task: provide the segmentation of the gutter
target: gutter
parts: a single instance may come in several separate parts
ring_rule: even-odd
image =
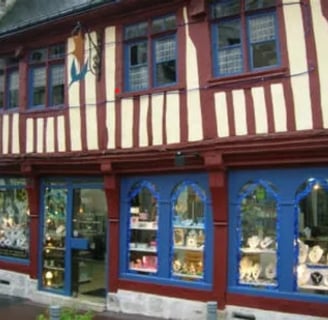
[[[37,27],[45,25],[51,22],[55,22],[60,20],[65,17],[72,17],[77,15],[81,13],[86,13],[102,7],[104,7],[110,4],[115,5],[113,4],[117,4],[122,0],[113,0],[109,3],[105,0],[103,0],[100,2],[81,7],[77,6],[65,11],[63,11],[55,16],[49,16],[43,19],[16,27],[0,33],[0,40],[13,36],[18,35],[24,32],[29,31]]]

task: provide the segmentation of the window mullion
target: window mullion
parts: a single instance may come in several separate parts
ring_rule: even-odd
[[[241,14],[240,18],[241,24],[241,41],[242,45],[243,65],[243,71],[246,72],[250,70],[249,55],[249,45],[248,28],[246,14],[245,5],[245,1],[241,1]]]

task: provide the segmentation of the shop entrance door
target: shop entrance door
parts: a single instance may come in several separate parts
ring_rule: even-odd
[[[42,190],[43,208],[43,221],[41,250],[40,275],[40,285],[41,289],[90,300],[105,299],[106,289],[106,225],[107,209],[105,195],[101,185],[94,183],[52,183],[44,185]]]

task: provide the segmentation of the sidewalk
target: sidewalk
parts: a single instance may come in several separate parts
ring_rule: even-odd
[[[29,300],[17,297],[13,297],[0,294],[0,320],[36,320],[36,317],[41,313],[46,312],[48,306],[38,304]],[[95,320],[156,320],[154,319],[161,320],[158,318],[154,318],[146,317],[135,315],[128,315],[116,313],[108,312],[104,312],[100,313],[96,313],[94,319]]]

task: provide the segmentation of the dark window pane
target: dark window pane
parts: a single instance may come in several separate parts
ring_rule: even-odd
[[[159,86],[167,84],[176,82],[176,64],[175,60],[173,61],[169,61],[157,64],[156,69],[156,84]]]
[[[173,29],[177,28],[176,27],[176,20],[175,16],[167,16],[169,17],[164,17],[153,20],[152,25],[152,32],[155,33]]]
[[[8,93],[8,102],[7,104],[8,108],[14,108],[18,107],[18,94],[19,82],[19,78],[18,71],[13,71],[9,74],[8,81],[9,88]]]
[[[56,65],[51,68],[50,75],[51,82],[50,99],[50,105],[54,106],[55,105],[60,105],[64,103],[64,66],[62,65]]]
[[[32,105],[34,106],[45,105],[45,97],[46,87],[45,89],[46,81],[46,77],[45,68],[37,68],[39,69],[34,69],[33,74],[33,98]]]
[[[59,44],[61,45],[57,45],[50,47],[49,52],[49,59],[55,59],[64,58],[65,54],[65,45],[63,44]]]
[[[240,1],[238,0],[222,0],[220,1],[216,1],[216,2],[212,7],[212,17],[214,18],[218,18],[226,16],[234,15],[239,14],[240,10]]]
[[[240,30],[240,23],[237,19],[236,21],[232,21],[224,23],[219,24],[218,34],[219,38],[219,48],[236,45],[238,45],[241,43]]]
[[[0,108],[3,108],[4,106],[4,78],[3,74],[0,73]],[[0,71],[1,73],[1,69]]]
[[[252,48],[253,66],[254,68],[258,68],[270,66],[278,64],[277,63],[277,57],[276,46],[274,41],[253,45]]]
[[[145,43],[139,43],[131,46],[130,49],[130,65],[133,66],[134,66],[147,63],[147,43],[143,42]]]
[[[47,55],[47,51],[48,50],[44,49],[33,50],[30,56],[30,61],[33,62],[41,62],[46,60]]]
[[[125,38],[126,40],[139,37],[143,37],[147,35],[147,23],[145,22],[141,23],[140,23],[129,26],[125,28]]]
[[[263,1],[255,0],[246,0],[245,6],[246,8],[246,10],[260,9],[263,8],[271,7],[276,5],[276,0],[261,0]]]

